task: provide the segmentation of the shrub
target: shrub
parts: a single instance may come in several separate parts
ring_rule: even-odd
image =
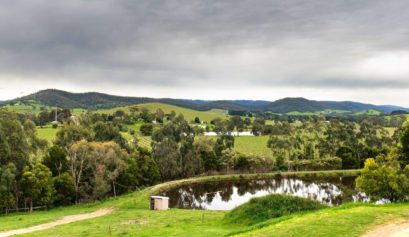
[[[152,134],[153,128],[153,124],[151,123],[146,123],[142,125],[141,124],[140,131],[144,136],[151,136]]]
[[[196,124],[200,124],[201,122],[201,121],[199,117],[195,117],[194,121]]]
[[[295,213],[304,211],[308,211],[320,209],[327,206],[315,200],[293,196],[284,195],[278,194],[272,194],[267,196],[252,199],[247,203],[240,206],[231,211],[225,216],[224,220],[228,223],[232,223],[248,225],[252,225],[274,218],[276,218]]]
[[[251,166],[251,165],[250,161],[246,155],[242,154],[239,154],[235,157],[234,162],[234,169],[237,170],[242,170],[240,171],[249,170]]]
[[[371,199],[371,201],[377,201],[383,199],[387,199],[392,202],[405,201],[409,199],[409,166],[406,166],[403,170],[400,166],[398,162],[386,160],[380,156],[375,159],[371,158],[366,160],[364,169],[362,169],[361,174],[356,180],[357,189],[366,193]]]

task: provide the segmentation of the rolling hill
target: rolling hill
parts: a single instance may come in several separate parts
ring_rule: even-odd
[[[202,121],[209,122],[216,118],[226,118],[228,111],[219,109],[213,109],[206,111],[199,111],[181,107],[182,106],[178,106],[162,103],[145,103],[143,104],[138,104],[138,108],[145,108],[153,112],[160,108],[167,114],[169,114],[174,111],[178,114],[183,114],[185,118],[189,121],[194,121],[195,117],[199,117]],[[123,110],[127,112],[129,111],[129,107],[125,106],[126,107],[117,107],[110,109],[99,110],[98,112],[102,113],[111,114],[119,109]]]
[[[369,110],[375,110],[384,113],[388,113],[398,110],[409,110],[398,106],[388,105],[377,105],[367,104],[349,101],[340,102],[332,101],[320,101],[310,100],[303,98],[285,98],[273,102],[260,100],[192,100],[164,98],[132,97],[118,96],[95,92],[79,93],[74,93],[53,89],[46,89],[30,95],[4,102],[4,104],[28,104],[36,103],[48,106],[66,108],[80,108],[92,110],[107,109],[135,104],[160,103],[201,111],[207,111],[213,109],[218,109],[234,111],[269,111],[275,113],[284,113],[296,112],[303,113],[325,111],[348,111],[354,113]]]

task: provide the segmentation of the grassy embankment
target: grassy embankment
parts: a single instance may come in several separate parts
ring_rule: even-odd
[[[233,223],[247,225],[249,226],[264,222],[274,218],[277,218],[295,213],[305,212],[310,211],[321,209],[328,207],[328,206],[316,200],[294,196],[285,195],[281,194],[271,194],[266,196],[251,199],[250,201],[238,207],[226,214],[224,221],[227,223]]]
[[[57,228],[27,234],[26,236],[107,236],[163,236],[227,236],[235,233],[241,236],[358,236],[377,225],[385,222],[409,217],[409,204],[391,204],[380,206],[365,204],[348,204],[343,206],[296,214],[286,215],[282,217],[271,219],[249,227],[249,226],[237,223],[226,223],[225,218],[226,211],[185,210],[177,209],[172,209],[168,211],[148,211],[148,197],[163,190],[174,188],[183,184],[223,180],[240,179],[268,178],[278,174],[259,174],[257,175],[237,175],[202,177],[168,182],[113,199],[91,204],[35,212],[31,214],[16,214],[0,217],[0,231],[24,227],[55,220],[65,215],[89,212],[104,207],[115,207],[116,211],[106,216],[56,227]],[[327,176],[344,174],[345,175],[356,175],[358,171],[329,171],[321,172],[282,173],[283,176]]]

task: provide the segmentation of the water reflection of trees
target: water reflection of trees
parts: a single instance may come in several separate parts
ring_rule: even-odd
[[[220,200],[226,203],[235,202],[237,200],[232,200],[232,196],[242,196],[250,194],[253,196],[263,193],[277,193],[288,194],[311,198],[332,205],[338,205],[346,201],[353,201],[355,177],[341,177],[321,179],[298,179],[277,177],[273,179],[263,180],[253,180],[212,182],[182,186],[178,188],[162,194],[170,197],[170,206],[173,207],[183,208],[204,209],[208,206],[212,205],[213,201]]]

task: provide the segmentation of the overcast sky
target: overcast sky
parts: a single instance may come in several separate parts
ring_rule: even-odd
[[[75,92],[96,91],[120,95],[207,99],[257,99],[274,100],[285,97],[303,97],[320,100],[352,100],[380,104],[409,105],[409,4],[407,0],[204,0],[145,0],[4,0],[0,9],[0,100],[10,99],[48,88],[56,88]]]

